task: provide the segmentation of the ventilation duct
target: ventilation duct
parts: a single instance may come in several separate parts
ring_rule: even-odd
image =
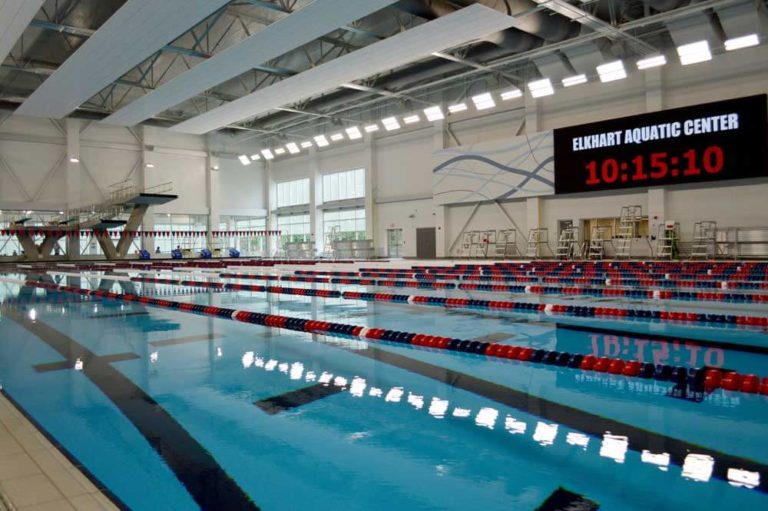
[[[757,34],[759,35],[768,33],[768,15],[765,8],[760,4],[756,4],[752,2],[747,2],[742,4],[716,9],[716,13],[718,16],[727,38],[735,38],[750,34]]]

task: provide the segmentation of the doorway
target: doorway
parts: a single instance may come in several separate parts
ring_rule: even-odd
[[[432,227],[428,228],[416,228],[416,257],[422,259],[432,259],[436,258],[436,228]]]
[[[399,228],[395,229],[387,229],[387,257],[395,258],[402,257],[402,248],[403,236],[402,229]]]

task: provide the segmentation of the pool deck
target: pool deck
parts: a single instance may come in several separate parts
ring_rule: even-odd
[[[65,511],[76,510],[81,511],[114,510],[119,509],[29,421],[7,398],[0,393],[0,511],[12,510],[25,511]]]

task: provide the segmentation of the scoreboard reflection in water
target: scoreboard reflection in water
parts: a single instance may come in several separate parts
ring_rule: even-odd
[[[765,94],[749,97],[663,111],[554,130],[555,168],[555,190],[558,194],[760,177],[768,175],[767,99]]]

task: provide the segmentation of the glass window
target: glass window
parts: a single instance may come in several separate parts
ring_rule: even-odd
[[[192,231],[207,231],[208,227],[208,215],[168,214],[155,214],[154,231],[171,232],[171,236],[156,236],[154,239],[155,249],[159,248],[161,253],[169,253],[178,246],[185,250],[193,251],[197,252],[208,245],[207,236],[192,235],[186,234]]]
[[[310,222],[310,218],[308,214],[303,215],[283,215],[277,217],[277,227],[281,232],[280,238],[281,244],[299,242],[310,241],[311,237]]]
[[[366,233],[365,208],[356,208],[347,210],[327,211],[323,212],[323,223],[324,233],[327,241],[346,240],[367,239]]]
[[[324,174],[322,179],[323,197],[323,202],[360,198],[365,196],[365,169],[356,169],[354,170]]]
[[[309,204],[309,178],[303,178],[298,180],[282,182],[276,184],[277,199],[276,204],[278,208],[298,205]]]

